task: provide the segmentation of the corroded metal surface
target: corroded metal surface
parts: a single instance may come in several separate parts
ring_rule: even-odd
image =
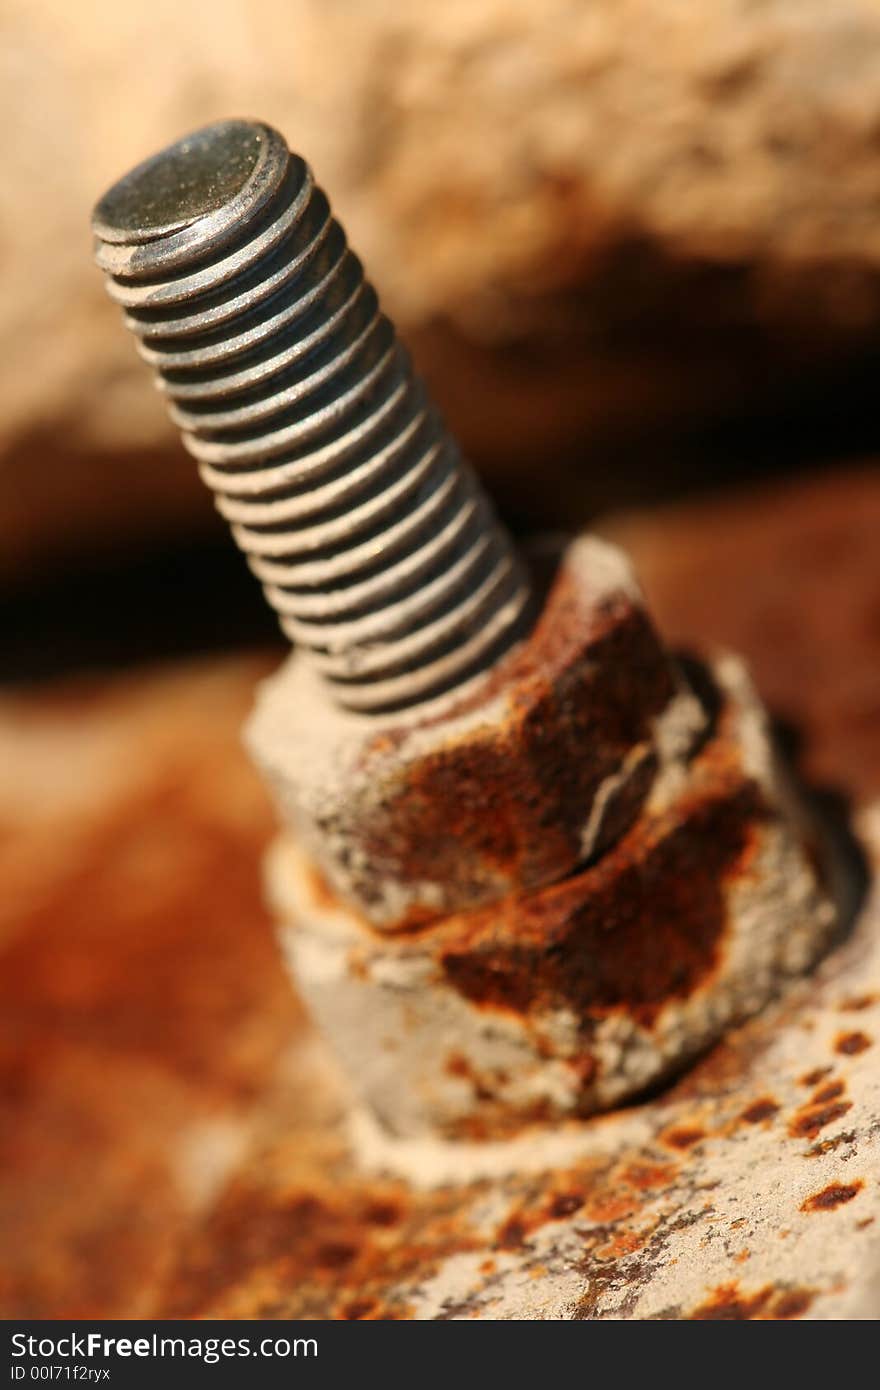
[[[403,708],[459,686],[492,664],[521,635],[530,593],[526,576],[483,491],[412,371],[410,361],[304,160],[289,153],[281,134],[260,122],[224,121],[191,134],[138,166],[109,190],[94,209],[95,257],[167,400],[171,415],[289,637],[306,650],[341,706],[366,711]]]
[[[588,1123],[586,1141],[532,1151],[522,1177],[465,1177],[460,1190],[427,1188],[357,1168],[342,1112],[347,1099],[290,994],[262,906],[256,863],[273,825],[263,792],[237,746],[237,731],[263,664],[248,661],[4,697],[0,709],[2,971],[0,1230],[3,1313],[18,1316],[228,1312],[243,1316],[507,1315],[525,1310],[548,1316],[840,1317],[878,1315],[878,1136],[880,1132],[880,919],[874,894],[846,942],[778,1004],[727,1038],[667,1095]],[[797,720],[807,766],[849,796],[856,830],[876,872],[880,858],[878,730],[880,670],[875,613],[880,589],[875,552],[880,478],[876,470],[789,488],[769,506],[710,504],[631,524],[627,538],[668,631],[736,643],[787,716]],[[787,591],[807,595],[791,625],[767,622]],[[444,1149],[421,1155],[425,1182],[454,1174]],[[709,574],[701,554],[709,546],[717,561]]]
[[[283,821],[292,827],[335,892],[382,930],[401,929],[559,879],[602,850],[631,823],[655,781],[680,767],[704,729],[706,716],[656,634],[630,566],[619,550],[594,539],[584,538],[545,554],[542,612],[528,638],[464,699],[401,717],[365,721],[329,705],[306,660],[296,653],[261,689],[247,732],[248,745],[276,793]]]
[[[818,979],[796,986],[783,1002],[735,1033],[666,1097],[587,1125],[564,1160],[542,1161],[542,1140],[515,1156],[527,1171],[468,1178],[464,1160],[421,1153],[422,1172],[444,1184],[423,1190],[391,1178],[359,1174],[341,1140],[329,1141],[306,1181],[290,1186],[298,1165],[294,1139],[269,1144],[239,1175],[183,1256],[160,1305],[166,1313],[211,1316],[792,1319],[880,1316],[880,905],[875,897],[847,946],[823,968]],[[865,830],[880,851],[877,821]]]
[[[268,878],[294,980],[329,1043],[337,1049],[357,1093],[391,1135],[410,1137],[434,1133],[479,1140],[516,1132],[531,1121],[555,1122],[621,1103],[677,1069],[811,965],[828,943],[836,915],[806,857],[784,780],[777,773],[762,709],[740,664],[729,657],[701,675],[710,723],[699,749],[657,781],[629,828],[585,867],[551,885],[514,893],[474,912],[453,914],[418,930],[391,935],[378,932],[331,895],[293,839],[282,840],[271,857]]]

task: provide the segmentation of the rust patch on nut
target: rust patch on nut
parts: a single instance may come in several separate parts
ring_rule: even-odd
[[[667,999],[686,997],[708,979],[716,965],[726,925],[724,886],[731,877],[745,869],[753,841],[751,828],[764,813],[758,788],[749,782],[708,797],[685,812],[684,822],[639,824],[595,866],[532,898],[516,898],[511,906],[459,922],[457,934],[446,933],[441,964],[452,985],[473,1002],[525,1013],[534,1008],[566,1003],[581,1016],[623,1007],[649,1026]]]
[[[394,820],[384,814],[359,828],[365,859],[382,865],[393,852],[396,877],[402,882],[442,879],[451,898],[476,904],[486,891],[480,884],[505,883],[526,889],[559,879],[579,862],[585,817],[601,784],[640,746],[644,753],[631,778],[607,807],[596,850],[618,837],[634,819],[655,777],[656,761],[650,749],[651,723],[677,692],[673,668],[645,611],[621,594],[590,608],[571,575],[560,569],[534,632],[479,692],[479,699],[446,712],[445,720],[482,705],[503,690],[508,704],[504,724],[489,723],[407,764],[385,800]],[[397,926],[415,926],[437,914],[415,908]],[[376,750],[386,754],[393,731],[363,753],[365,767]],[[406,729],[395,735],[405,755]]]
[[[849,1033],[839,1035],[835,1043],[835,1051],[843,1055],[851,1056],[860,1054],[869,1048],[872,1044],[872,1038],[862,1031],[854,1031]]]

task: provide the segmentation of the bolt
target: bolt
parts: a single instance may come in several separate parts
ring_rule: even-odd
[[[265,123],[231,120],[205,127],[136,167],[106,192],[93,213],[97,262],[168,402],[169,412],[288,636],[305,650],[343,707],[372,713],[401,709],[457,688],[495,662],[523,633],[530,594],[524,570],[473,473],[434,409],[308,166]]]
[[[395,1136],[499,1137],[534,1121],[577,1117],[641,1093],[759,1007],[826,948],[835,912],[805,845],[801,810],[776,759],[760,703],[735,661],[691,662],[689,680],[656,633],[625,555],[597,538],[580,537],[532,555],[536,614],[519,560],[427,399],[307,166],[265,125],[228,121],[194,134],[136,169],[104,195],[94,214],[98,258],[205,478],[297,649],[261,690],[246,739],[276,794],[286,831],[269,859],[268,883],[300,989],[380,1124]]]

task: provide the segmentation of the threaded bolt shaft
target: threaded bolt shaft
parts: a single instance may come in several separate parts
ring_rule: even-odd
[[[167,400],[170,414],[288,636],[306,649],[341,705],[367,713],[403,708],[458,687],[498,659],[521,633],[529,592],[523,570],[471,468],[461,457],[413,369],[310,169],[272,128],[257,122],[227,121],[197,131],[134,169],[108,191],[95,208],[96,260]]]

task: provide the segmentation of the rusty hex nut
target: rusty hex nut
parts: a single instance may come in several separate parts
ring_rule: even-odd
[[[802,841],[765,727],[763,711],[738,660],[726,657],[716,669],[719,705],[712,730],[685,770],[658,780],[635,823],[597,861],[562,881],[400,935],[381,934],[335,899],[292,837],[280,841],[269,861],[269,888],[282,923],[281,936],[298,988],[339,1055],[362,1099],[387,1132],[398,1137],[497,1138],[533,1122],[585,1116],[634,1096],[674,1072],[733,1024],[759,1010],[786,980],[806,970],[828,943],[835,916]]]
[[[275,791],[282,815],[335,892],[381,930],[406,928],[560,879],[618,837],[633,820],[662,769],[685,755],[702,730],[703,712],[653,628],[627,559],[614,547],[594,538],[582,538],[537,558],[534,569],[547,571],[542,611],[531,633],[495,670],[449,703],[384,718],[366,718],[329,706],[313,672],[296,654],[263,686],[246,734],[250,750]]]

